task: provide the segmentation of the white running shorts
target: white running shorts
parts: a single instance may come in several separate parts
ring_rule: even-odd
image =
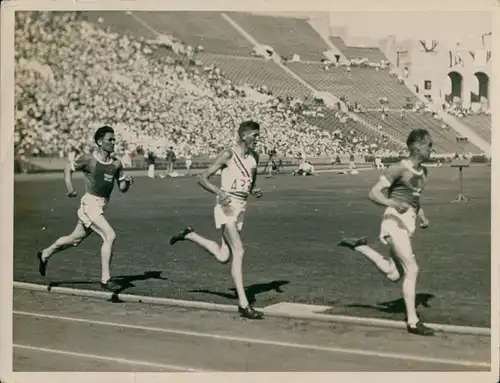
[[[224,207],[217,203],[214,208],[214,213],[215,225],[218,230],[224,225],[231,223],[236,223],[238,230],[241,231],[243,226],[244,216],[246,209],[247,201],[240,201],[233,198],[228,205]]]
[[[81,223],[87,228],[91,226],[95,219],[104,213],[107,208],[108,204],[108,200],[102,197],[95,196],[90,194],[85,194],[81,199],[81,203],[77,213],[78,218]]]
[[[402,214],[392,207],[388,207],[385,211],[382,220],[380,233],[379,237],[383,244],[388,244],[386,237],[395,237],[403,235],[412,236],[416,228],[416,219],[417,215],[415,209],[411,208]]]

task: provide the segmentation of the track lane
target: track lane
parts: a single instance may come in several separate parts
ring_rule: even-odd
[[[264,321],[247,321],[231,314],[136,304],[113,304],[102,300],[14,290],[14,344],[65,352],[57,357],[54,352],[19,348],[14,349],[14,369],[18,371],[28,368],[50,371],[121,371],[168,371],[168,367],[178,366],[198,370],[221,371],[410,371],[484,371],[489,358],[489,338],[441,334],[433,338],[411,337],[403,331],[355,326],[315,323],[286,319],[269,318]],[[135,365],[97,358],[95,363],[74,354],[77,353],[145,363]],[[60,356],[64,363],[57,362]]]

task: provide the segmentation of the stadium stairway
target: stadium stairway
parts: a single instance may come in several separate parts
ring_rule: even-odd
[[[437,113],[439,117],[459,135],[463,137],[467,137],[469,142],[477,148],[471,153],[478,153],[478,149],[482,152],[491,157],[491,140],[487,140],[479,134],[472,128],[468,126],[458,118],[443,111],[439,104],[434,102],[433,108]],[[427,105],[431,103],[422,95],[417,94],[410,84],[405,81],[408,90],[410,90],[419,100]]]
[[[396,108],[401,108],[406,102],[407,97],[414,99],[413,95],[404,85],[398,84],[396,79],[390,76],[387,70],[376,71],[372,68],[356,67],[352,67],[350,72],[344,67],[331,67],[327,72],[322,64],[318,63],[314,64],[308,63],[289,63],[288,67],[318,90],[333,93],[339,97],[344,96],[351,104],[358,102],[365,107],[380,107],[379,98],[385,96],[388,100],[390,106]]]
[[[305,19],[263,16],[248,13],[232,12],[226,14],[230,18],[257,41],[262,44],[266,44],[272,47],[278,53],[290,59],[293,54],[298,54],[302,60],[320,61],[322,53],[329,49],[329,46],[325,43],[321,37]]]
[[[475,119],[458,121],[452,116],[437,113],[454,129],[455,133],[441,128],[441,123],[429,117],[424,116],[419,118],[423,114],[416,114],[408,111],[407,116],[412,120],[414,126],[424,126],[432,132],[436,140],[438,150],[449,150],[461,152],[479,152],[478,148],[483,151],[488,153],[490,149],[491,131],[488,126],[487,119],[480,116]],[[411,87],[406,84],[396,84],[396,78],[390,77],[387,70],[378,72],[374,78],[370,78],[372,70],[368,68],[358,68],[369,75],[364,77],[360,82],[359,73],[355,77],[350,74],[356,69],[352,67],[351,72],[344,71],[344,77],[349,77],[349,79],[343,79],[339,82],[335,81],[337,88],[334,92],[343,91],[349,92],[349,89],[343,89],[342,85],[355,90],[355,94],[351,92],[351,97],[356,97],[355,101],[359,101],[363,105],[368,107],[372,106],[377,98],[370,90],[376,90],[386,97],[392,107],[402,107],[401,101],[409,99],[413,103],[419,99],[427,104],[427,100],[414,93]],[[388,58],[377,48],[348,47],[341,37],[330,37],[330,41],[349,59],[359,59],[366,58],[370,61],[380,61]],[[397,127],[393,124],[381,123],[385,128],[389,128],[392,134],[401,137],[400,133],[409,131],[405,126]],[[455,141],[457,136],[469,137],[470,142],[463,144]],[[469,123],[474,129],[469,129],[460,122]],[[321,82],[321,76],[316,69],[315,77]],[[328,87],[328,79],[323,78],[323,86]],[[388,77],[381,83],[377,81],[381,79],[380,75]],[[350,78],[354,84],[347,85]],[[377,122],[369,118],[375,123]]]
[[[253,44],[263,43],[271,45],[277,51],[281,54],[285,52],[289,55],[295,53],[299,54],[301,58],[314,60],[318,55],[329,48],[316,31],[304,20],[297,19],[273,18],[266,16],[259,16],[237,13],[229,13],[224,15],[228,22],[244,33]],[[319,90],[312,84],[293,70],[293,64],[284,65],[276,56],[272,58],[277,67],[279,67],[291,77],[308,89],[309,93],[316,94]],[[356,128],[363,134],[371,138],[376,137],[382,138],[384,134],[378,130],[375,126],[365,121],[357,115],[347,112],[349,116],[359,123]],[[347,109],[334,92],[326,91],[332,103],[339,102],[346,113]],[[398,138],[388,135],[393,147],[404,146],[404,142]],[[257,41],[252,35],[254,32],[265,41]],[[332,117],[328,118],[324,120],[332,123],[336,120]],[[283,52],[276,48],[276,44],[280,48],[286,45]],[[272,27],[264,27],[264,23],[271,23]],[[245,27],[248,27],[252,33],[245,31]],[[346,132],[350,129],[345,130],[340,124],[340,129]],[[293,41],[292,45],[287,45],[290,39]],[[316,43],[309,43],[312,39]],[[268,31],[265,33],[260,32],[263,30]],[[317,43],[319,38],[322,43]],[[253,71],[249,67],[247,71]],[[308,51],[304,50],[307,45]],[[255,24],[249,22],[254,20]],[[278,20],[274,24],[274,19]],[[318,65],[310,63],[308,65]],[[303,93],[301,98],[305,98]],[[239,25],[240,21],[243,25]],[[258,24],[261,28],[257,28]],[[321,91],[326,92],[322,88]]]
[[[491,144],[484,139],[471,128],[461,121],[456,117],[444,112],[441,110],[437,112],[441,117],[445,123],[446,123],[462,136],[468,138],[469,142],[479,148],[484,153],[489,156],[491,156]]]
[[[383,60],[387,60],[387,58],[384,54],[379,48],[369,47],[351,47],[347,46],[341,37],[330,37],[330,41],[346,58],[350,60],[355,59],[361,59],[365,58],[372,62],[379,62]]]
[[[362,114],[363,118],[369,121],[373,124],[382,126],[383,131],[396,137],[404,141],[411,130],[417,127],[425,128],[432,132],[435,149],[439,152],[445,153],[464,152],[478,152],[478,149],[470,143],[461,143],[456,141],[457,135],[451,128],[445,129],[441,127],[442,122],[433,118],[430,114],[407,111],[402,118],[399,112],[390,112],[389,110],[387,119],[382,119],[380,112],[367,112]]]
[[[415,96],[407,86],[397,83],[395,78],[391,77],[388,70],[376,71],[372,68],[352,68],[351,73],[342,68],[335,68],[326,72],[318,61],[320,54],[330,48],[306,20],[263,16],[234,12],[221,13],[217,12],[121,12],[99,12],[116,27],[128,32],[138,28],[145,34],[171,34],[185,43],[204,46],[204,52],[198,57],[203,64],[216,64],[232,82],[239,84],[265,85],[277,96],[287,95],[304,99],[320,91],[327,94],[331,104],[339,101],[339,96],[346,96],[351,103],[357,101],[366,107],[379,107],[378,97],[384,96],[388,98],[391,107],[402,107],[408,97],[414,100]],[[393,144],[400,146],[404,144],[404,127],[385,124],[385,132],[377,129],[378,122],[376,118],[349,112],[350,116],[358,122],[358,131],[370,137],[388,135]],[[281,55],[299,54],[307,62],[283,64],[276,53],[271,60],[258,59],[250,56],[253,47],[258,43],[269,44]],[[429,124],[432,133],[440,138],[438,147],[442,150],[462,151],[464,148],[456,143],[456,136],[443,134],[435,124]],[[340,49],[348,58],[360,54],[366,57],[368,48],[352,49],[340,45]],[[371,59],[379,60],[381,52],[370,49]],[[344,112],[347,107],[341,102]],[[456,130],[462,135],[463,129]]]
[[[491,135],[492,134],[491,129],[492,124],[491,115],[473,115],[471,116],[467,116],[461,119],[464,123],[472,127],[476,131],[478,135],[490,143],[492,138]]]
[[[377,100],[381,93],[387,97],[394,106],[402,107],[407,98],[415,99],[412,93],[403,85],[395,83],[396,79],[389,76],[388,70],[376,71],[372,68],[355,68],[349,73],[342,67],[338,72],[346,74],[343,79],[335,78],[333,82],[334,87],[324,86],[328,81],[322,74],[326,73],[321,64],[315,61],[319,54],[330,48],[316,31],[305,20],[280,18],[237,13],[224,14],[224,18],[253,44],[263,43],[271,45],[280,54],[284,53],[290,56],[294,53],[300,54],[301,59],[314,61],[312,62],[291,63],[284,65],[278,60],[274,60],[275,64],[304,86],[308,88],[309,92],[314,94],[320,91],[330,94],[333,102],[340,102],[339,95],[344,95],[343,91],[347,91],[352,94],[353,89],[359,98],[363,98],[363,105],[378,106]],[[359,115],[348,112],[349,116],[358,122],[357,129],[370,138],[386,135],[390,138],[392,146],[404,147],[405,137],[399,131],[392,129],[378,130],[376,125]],[[360,48],[353,51],[345,50],[345,44],[338,49],[349,58],[361,58],[366,57],[372,60],[379,61],[386,58],[380,50],[373,48]],[[263,81],[259,82],[277,90],[279,94],[284,94],[283,87],[277,86],[281,81],[281,77],[276,76],[277,80],[271,85]],[[323,120],[336,126],[334,117],[328,116]],[[461,151],[461,146],[448,144],[448,148],[454,147],[455,151]],[[235,75],[236,69],[231,69],[234,81],[238,81],[239,76]],[[245,73],[252,73],[252,68],[246,66]],[[226,69],[220,67],[227,75],[227,62]],[[447,147],[444,143],[437,148]],[[305,75],[312,71],[312,76]],[[315,121],[318,126],[324,125]],[[359,81],[352,81],[355,77]],[[362,53],[361,57],[355,56]],[[295,90],[292,94],[296,96]]]
[[[215,64],[224,74],[227,78],[233,82],[241,85],[262,86],[266,85],[272,91],[274,96],[290,96],[299,98],[303,98],[311,93],[310,89],[300,81],[295,78],[290,78],[288,74],[281,69],[274,61],[267,61],[261,58],[245,57],[206,53],[200,53],[197,58],[205,65],[211,65]]]
[[[357,132],[358,136],[366,136],[368,142],[375,143],[383,140],[384,133],[388,137],[389,141],[385,146],[388,148],[396,151],[404,147],[405,143],[406,137],[402,140],[390,135],[386,132],[373,129],[371,125],[367,124],[364,120],[359,120],[355,115],[350,117],[353,117],[354,121],[351,120],[344,124],[340,123],[335,117],[336,111],[329,109],[323,110],[324,117],[316,117],[310,116],[306,117],[309,123],[332,133],[336,130],[340,130],[343,135],[348,135],[353,128]]]

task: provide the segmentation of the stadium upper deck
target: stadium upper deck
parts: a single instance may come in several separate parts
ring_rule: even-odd
[[[220,12],[136,12],[132,15],[122,12],[100,12],[106,26],[119,33],[126,33],[153,39],[158,34],[169,34],[187,44],[203,46],[204,52],[197,57],[206,65],[216,64],[230,80],[237,84],[265,85],[276,96],[291,96],[303,99],[311,97],[311,91],[272,61],[251,57],[253,44],[227,21]],[[306,20],[255,15],[247,13],[229,12],[225,13],[258,43],[271,46],[279,56],[290,58],[295,52],[303,61],[298,63],[288,62],[287,67],[316,90],[330,92],[338,97],[344,97],[351,103],[357,102],[362,106],[368,108],[380,107],[379,98],[384,97],[389,101],[387,107],[393,110],[402,108],[409,100],[414,103],[417,99],[407,87],[389,74],[389,70],[353,66],[349,72],[343,67],[332,66],[328,71],[320,64],[321,53],[330,48]],[[395,118],[381,124],[386,134],[399,139],[411,128],[418,125],[429,129],[436,138],[436,148],[442,152],[480,152],[473,144],[458,144],[454,130],[443,131],[441,124],[417,112],[408,111],[406,121]],[[349,59],[366,58],[373,61],[385,60],[385,56],[377,48],[366,48],[348,47],[341,38],[331,36],[330,41]],[[482,137],[491,140],[491,128],[486,120],[474,117],[466,120]],[[373,114],[358,115],[375,128],[380,122]],[[362,124],[357,124],[356,129],[372,137],[376,133]],[[87,13],[88,21],[97,21],[97,13]]]

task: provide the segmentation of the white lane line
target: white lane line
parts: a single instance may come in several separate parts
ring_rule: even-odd
[[[356,349],[331,347],[307,344],[303,344],[270,340],[240,337],[174,329],[133,325],[114,322],[110,322],[45,314],[39,313],[13,310],[14,315],[69,321],[73,322],[131,329],[195,337],[207,338],[219,340],[282,347],[346,354],[361,356],[377,357],[384,358],[420,362],[473,367],[486,368],[490,368],[490,363],[486,362],[464,360],[458,359],[449,359],[428,357],[413,355]]]
[[[90,359],[94,359],[122,364],[142,366],[181,372],[210,372],[207,370],[202,370],[184,366],[165,364],[136,360],[127,359],[115,357],[111,357],[92,354],[80,353],[39,347],[17,344],[13,344],[14,348],[55,354]]]

